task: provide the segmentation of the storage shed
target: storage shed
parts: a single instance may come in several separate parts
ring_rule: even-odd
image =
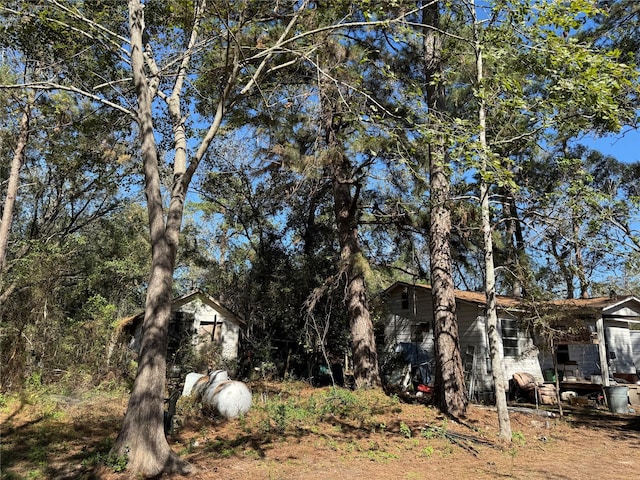
[[[233,363],[237,360],[240,335],[241,328],[245,326],[245,322],[238,316],[220,302],[200,290],[196,290],[172,300],[172,315],[169,326],[169,347],[168,356],[170,360],[180,349],[187,345],[192,346],[196,352],[203,352],[207,346],[219,345],[222,360],[228,363]],[[139,351],[144,315],[144,311],[123,320],[119,326],[126,337],[130,348],[135,351]]]

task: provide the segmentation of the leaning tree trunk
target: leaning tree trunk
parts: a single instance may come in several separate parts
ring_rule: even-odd
[[[552,233],[553,236],[550,239],[550,252],[554,258],[565,284],[566,292],[566,299],[574,299],[574,283],[573,285],[574,278],[572,270],[569,263],[571,261],[570,252],[566,251],[561,254],[558,249],[558,233]],[[569,261],[566,259],[569,255]]]
[[[345,154],[340,134],[344,127],[345,114],[342,110],[345,94],[333,79],[321,77],[319,85],[322,114],[322,124],[326,150],[324,163],[329,169],[334,202],[334,211],[340,250],[339,281],[343,279],[346,283],[345,298],[349,318],[351,337],[354,377],[356,388],[371,388],[381,386],[374,330],[368,305],[365,275],[368,265],[360,246],[358,238],[359,198],[360,187],[358,179],[354,178],[354,169],[349,158]],[[338,65],[345,61],[347,52],[334,44],[324,52],[331,63]]]
[[[525,251],[521,223],[514,198],[514,191],[509,187],[501,187],[503,219],[505,226],[506,272],[507,277],[510,281],[511,285],[511,295],[515,297],[524,297],[526,293],[528,278],[528,264]]]
[[[164,430],[164,405],[168,327],[171,311],[172,283],[184,198],[183,179],[181,175],[174,176],[174,187],[166,225],[164,218],[157,150],[152,119],[152,94],[145,75],[142,41],[144,26],[143,6],[139,0],[130,0],[131,58],[134,84],[138,103],[137,119],[140,130],[142,154],[152,250],[152,264],[146,302],[138,369],[121,430],[113,448],[114,453],[128,456],[128,469],[132,474],[153,477],[165,472],[187,472],[187,465],[169,447]]]
[[[434,324],[433,328],[435,345],[435,404],[444,412],[456,417],[463,416],[466,412],[468,401],[464,380],[464,373],[460,351],[450,245],[451,224],[450,211],[450,184],[447,171],[445,142],[441,135],[436,137],[429,146],[428,155],[430,178],[430,221],[429,234],[430,268],[432,289]],[[423,9],[424,37],[424,54],[426,85],[430,118],[435,130],[445,107],[444,102],[445,95],[444,88],[440,80],[442,76],[442,64],[441,55],[442,41],[439,33],[439,2],[431,2]]]
[[[27,102],[24,108],[20,121],[18,134],[10,171],[0,227],[0,279],[4,271],[8,241],[11,229],[14,208],[19,186],[20,171],[24,161],[30,130],[31,109],[34,100],[32,93],[28,93]],[[2,282],[0,282],[0,289],[2,286]]]
[[[580,223],[576,220],[577,216],[575,213],[572,217],[572,227],[576,274],[578,278],[580,290],[580,298],[584,299],[589,298],[589,284],[585,270],[580,239]]]

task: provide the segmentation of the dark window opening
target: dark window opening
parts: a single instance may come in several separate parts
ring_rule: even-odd
[[[503,347],[504,356],[515,357],[519,355],[519,345],[518,336],[517,319],[501,319],[501,323]]]
[[[402,309],[408,309],[409,307],[409,295],[408,288],[404,287],[402,291],[402,295],[401,300],[402,298]]]
[[[424,339],[424,335],[429,332],[430,326],[428,322],[422,322],[417,324],[416,324],[413,331],[412,340],[413,343],[422,343]]]
[[[564,344],[566,345],[558,345],[556,349],[556,360],[557,364],[564,364],[569,362],[570,361],[568,345]]]

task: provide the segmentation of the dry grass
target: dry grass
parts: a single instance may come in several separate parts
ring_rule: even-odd
[[[261,383],[251,385],[254,395],[254,406],[245,418],[224,422],[203,416],[197,407],[184,400],[179,403],[178,429],[168,438],[173,449],[197,467],[193,479],[315,479],[375,478],[380,479],[460,478],[577,479],[598,476],[628,478],[637,475],[635,456],[640,445],[640,417],[636,415],[613,415],[601,410],[573,410],[565,419],[548,418],[522,413],[512,413],[511,418],[514,439],[511,445],[497,445],[497,422],[495,412],[489,408],[472,406],[464,423],[453,422],[429,406],[403,403],[380,392],[354,392],[329,389],[314,389],[300,383]],[[108,457],[108,451],[117,434],[126,406],[127,395],[90,391],[74,397],[55,396],[10,398],[0,412],[2,440],[1,479],[49,479],[128,478],[128,474],[116,472],[124,466],[121,459]]]

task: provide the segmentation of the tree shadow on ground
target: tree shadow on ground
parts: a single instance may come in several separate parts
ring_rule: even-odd
[[[618,439],[626,438],[632,440],[637,439],[640,443],[640,416],[633,414],[628,415],[612,413],[603,410],[583,409],[576,408],[568,411],[565,416],[566,420],[574,427],[584,427],[596,430],[603,430],[607,432],[611,438]]]
[[[20,402],[3,420],[1,426],[2,445],[0,454],[2,459],[2,480],[25,478],[88,479],[95,478],[94,469],[96,462],[91,460],[108,454],[122,420],[121,416],[112,414],[84,416],[73,418],[66,414],[64,408],[43,411],[35,415],[33,413],[34,406]]]

